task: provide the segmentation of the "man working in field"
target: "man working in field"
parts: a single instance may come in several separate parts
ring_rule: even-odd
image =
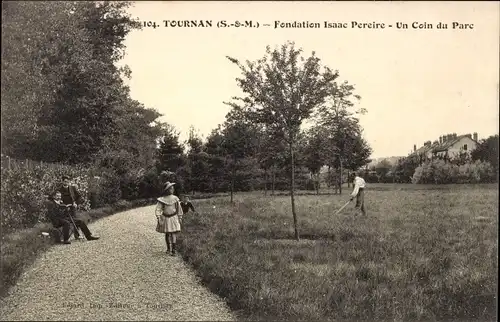
[[[355,173],[351,174],[351,178],[353,181],[354,186],[353,191],[351,194],[350,198],[351,202],[356,196],[356,204],[355,206],[356,216],[360,210],[364,216],[365,215],[366,217],[366,214],[364,202],[364,198],[365,192],[364,192],[366,185],[365,180],[361,177]]]

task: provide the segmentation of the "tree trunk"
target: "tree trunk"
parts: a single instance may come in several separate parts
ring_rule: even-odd
[[[300,240],[299,235],[297,224],[297,217],[295,207],[294,191],[295,185],[295,175],[294,170],[295,172],[294,157],[293,146],[293,142],[290,142],[290,147],[291,161],[291,181],[290,192],[291,198],[292,212],[294,225],[295,233],[295,238],[297,241]]]
[[[351,171],[347,170],[347,188],[350,188],[350,172]]]
[[[231,205],[233,202],[233,194],[234,188],[235,172],[235,166],[233,165],[232,173],[231,178],[231,184],[230,199]]]
[[[331,186],[330,182],[331,176],[331,166],[328,166],[327,178],[326,183],[327,183],[327,187],[330,188]]]
[[[342,178],[343,171],[342,164],[342,159],[340,159],[340,168],[339,185],[339,192],[340,196],[342,193],[343,176]]]
[[[272,174],[272,195],[276,194],[275,193],[275,170],[273,167]]]
[[[320,174],[319,171],[316,177],[316,191],[317,195],[319,195],[320,181]]]
[[[264,173],[264,182],[265,196],[267,196],[267,188],[268,174],[267,169]]]

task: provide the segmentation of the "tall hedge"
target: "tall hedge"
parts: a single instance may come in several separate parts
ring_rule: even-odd
[[[32,227],[35,223],[46,221],[47,210],[46,207],[46,201],[49,194],[53,193],[61,182],[62,175],[67,175],[72,179],[71,183],[76,186],[81,193],[82,197],[80,209],[85,210],[90,210],[89,189],[90,176],[89,169],[82,166],[52,165],[37,165],[30,168],[17,168],[9,169],[2,166],[1,173],[2,177],[1,184],[1,200],[2,208],[1,225],[4,232],[19,228],[23,228]]]

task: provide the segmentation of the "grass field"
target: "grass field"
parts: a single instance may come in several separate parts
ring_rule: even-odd
[[[366,194],[367,217],[352,215],[352,206],[348,206],[339,216],[331,216],[349,198],[347,189],[342,195],[299,195],[296,200],[301,240],[294,240],[290,200],[288,196],[263,196],[263,192],[235,194],[235,204],[231,206],[227,197],[194,202],[200,216],[186,216],[180,240],[184,258],[195,267],[206,284],[215,292],[226,298],[232,307],[240,312],[244,319],[305,320],[382,320],[389,321],[412,320],[496,320],[498,216],[498,186],[435,186],[407,185],[371,185]]]

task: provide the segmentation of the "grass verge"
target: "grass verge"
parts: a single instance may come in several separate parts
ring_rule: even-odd
[[[368,191],[366,195],[368,217],[355,217],[347,210],[334,218],[331,214],[345,202],[346,196],[297,196],[297,204],[301,241],[293,240],[293,224],[289,197],[265,197],[260,194],[237,194],[233,205],[225,198],[200,201],[196,205],[200,216],[185,216],[179,243],[183,258],[195,268],[205,284],[214,292],[226,299],[230,306],[245,319],[254,320],[414,320],[455,321],[464,320],[495,321],[496,314],[498,233],[498,191],[480,186],[461,188],[456,186],[448,189],[388,190]]]

